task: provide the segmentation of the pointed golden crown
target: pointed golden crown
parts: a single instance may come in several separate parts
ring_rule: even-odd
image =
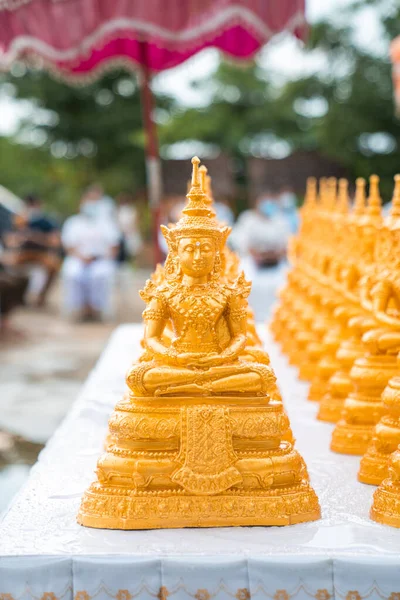
[[[347,213],[349,209],[348,186],[348,180],[342,177],[339,181],[339,190],[337,200],[336,208],[339,212],[343,213]]]
[[[211,177],[207,174],[208,172],[206,165],[201,165],[199,169],[201,180],[201,186],[206,196],[206,200],[210,209],[212,216],[216,218],[216,213],[213,204],[213,198],[211,188]]]
[[[306,190],[304,199],[303,208],[307,209],[311,209],[315,207],[317,203],[317,181],[315,177],[308,177],[306,184]]]
[[[206,170],[200,171],[199,165],[200,161],[198,157],[192,157],[192,177],[190,189],[186,196],[188,200],[187,204],[183,210],[181,219],[177,222],[175,226],[169,228],[162,225],[161,229],[166,240],[170,248],[175,246],[176,242],[180,239],[186,237],[213,237],[220,244],[224,243],[228,234],[228,228],[220,226],[215,217],[215,213],[212,208],[210,199],[206,193],[204,188],[206,184]]]
[[[354,207],[353,211],[355,215],[361,215],[365,212],[366,202],[366,195],[365,190],[366,182],[364,178],[360,177],[356,179],[356,191],[355,196]]]
[[[379,217],[381,215],[381,211],[382,201],[379,190],[379,184],[380,178],[376,175],[371,175],[369,179],[370,183],[368,201],[366,213],[370,216],[375,216]]]
[[[329,177],[327,181],[327,186],[326,203],[325,208],[328,210],[334,210],[336,206],[337,198],[337,177]]]
[[[400,217],[400,175],[396,174],[394,178],[395,182],[395,185],[392,200],[392,205],[390,213],[390,217],[394,217],[396,218]]]

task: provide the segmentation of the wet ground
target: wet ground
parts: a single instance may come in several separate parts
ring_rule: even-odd
[[[68,321],[60,312],[62,290],[60,284],[56,286],[49,299],[49,306],[43,309],[24,308],[14,313],[13,325],[24,333],[24,339],[0,345],[0,514],[26,479],[31,465],[35,462],[40,451],[70,408],[89,372],[96,362],[112,331],[119,323],[139,321],[144,306],[137,293],[148,275],[147,271],[134,271],[127,270],[119,275],[114,301],[114,319],[108,323],[91,323],[79,324]]]

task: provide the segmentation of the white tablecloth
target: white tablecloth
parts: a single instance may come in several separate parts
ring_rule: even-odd
[[[268,597],[274,600],[305,599],[328,600],[333,596],[347,600],[376,599],[400,600],[400,531],[373,523],[368,516],[374,488],[356,482],[359,458],[336,455],[328,451],[332,426],[315,420],[316,405],[306,401],[307,386],[296,379],[296,375],[261,326],[260,332],[265,339],[297,440],[297,447],[306,460],[313,485],[318,493],[322,508],[322,519],[317,522],[282,528],[235,528],[136,531],[127,532],[89,529],[78,526],[75,519],[82,493],[93,479],[97,458],[101,452],[110,412],[125,390],[124,372],[140,350],[141,325],[125,325],[117,329],[68,416],[41,454],[26,485],[6,514],[0,527],[0,600],[57,600],[73,598],[80,600],[111,598],[122,600],[151,597],[208,600],[212,597],[245,600]]]

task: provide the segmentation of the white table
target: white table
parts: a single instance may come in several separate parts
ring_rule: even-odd
[[[0,527],[0,600],[70,600],[154,598],[188,599],[207,600],[212,597],[248,600],[248,589],[252,598],[329,600],[333,596],[347,600],[374,599],[400,600],[400,531],[371,522],[368,516],[374,488],[356,482],[359,458],[336,455],[328,451],[332,426],[315,420],[316,405],[306,401],[307,386],[296,379],[296,374],[268,337],[264,327],[260,328],[277,375],[299,449],[307,463],[312,482],[319,496],[322,508],[322,519],[318,522],[282,528],[237,528],[135,531],[129,532],[88,529],[77,525],[75,519],[82,493],[93,479],[97,458],[101,452],[110,412],[125,390],[124,372],[140,351],[141,325],[125,325],[117,329],[68,416],[45,448],[32,470],[28,482],[6,514]]]

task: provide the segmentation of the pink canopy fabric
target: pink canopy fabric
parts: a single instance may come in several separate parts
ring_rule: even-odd
[[[238,59],[248,59],[278,31],[289,30],[299,37],[304,37],[306,27],[304,13],[306,0],[47,0],[0,0],[0,69],[7,70],[17,58],[39,58],[42,66],[47,66],[73,79],[87,79],[111,64],[120,63],[131,66],[143,65],[151,72],[155,73],[177,65],[205,47],[213,46]]]
[[[153,105],[150,84],[151,75],[180,64],[202,49],[212,46],[239,60],[249,59],[276,33],[287,30],[302,38],[306,33],[305,0],[0,0],[0,70],[8,71],[16,60],[23,59],[54,72],[60,77],[72,83],[86,83],[100,76],[105,70],[118,65],[133,68],[139,67],[143,73],[142,84],[143,111],[146,136],[146,160],[148,176],[148,195],[153,214],[155,261],[160,261],[161,257],[158,242],[159,209],[162,187],[156,128],[152,117]]]

